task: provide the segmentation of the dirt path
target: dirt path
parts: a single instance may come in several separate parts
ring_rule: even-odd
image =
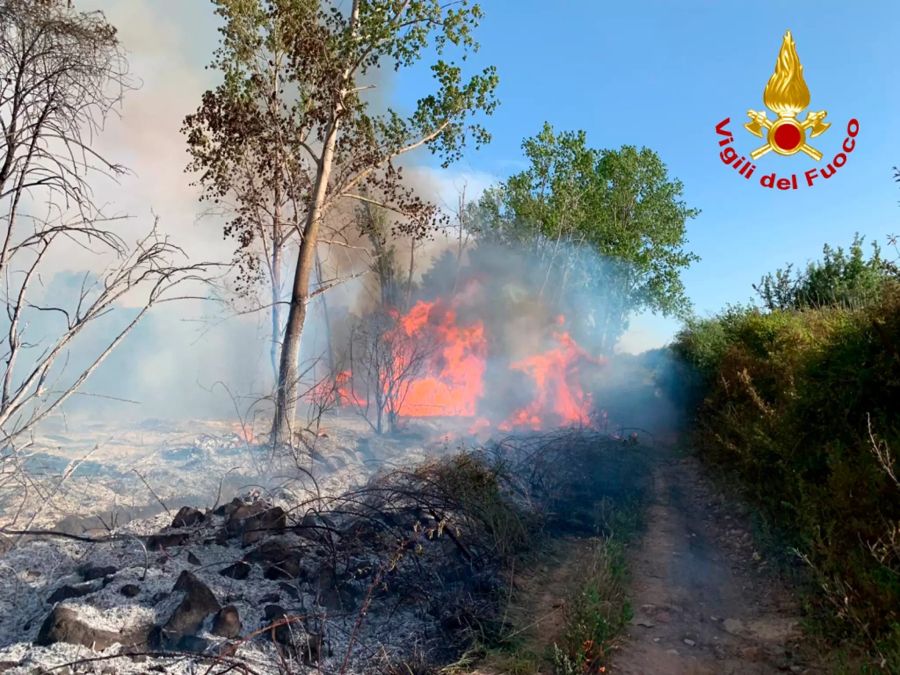
[[[754,549],[746,524],[722,495],[716,494],[693,459],[669,457],[661,460],[654,473],[654,488],[647,514],[647,531],[632,560],[634,618],[623,646],[608,671],[625,675],[712,674],[716,675],[791,672],[822,672],[802,657],[798,604]]]

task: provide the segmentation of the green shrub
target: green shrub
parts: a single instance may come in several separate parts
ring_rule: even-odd
[[[577,675],[599,672],[608,659],[611,650],[632,617],[632,610],[626,596],[627,576],[627,564],[624,549],[620,543],[608,538],[598,545],[594,554],[585,563],[579,574],[581,585],[567,604],[565,614],[565,627],[559,642],[553,645],[554,675]]]
[[[841,619],[874,644],[888,645],[896,641],[896,627],[900,622],[900,558],[876,554],[900,523],[900,490],[873,451],[876,444],[900,449],[900,293],[891,288],[876,303],[857,308],[831,307],[813,310],[764,312],[746,308],[730,309],[719,317],[691,323],[679,334],[674,350],[703,373],[705,394],[697,412],[695,442],[702,456],[738,478],[748,494],[794,547],[804,554]],[[885,646],[881,654],[897,649]]]
[[[793,310],[832,307],[857,308],[877,302],[898,280],[898,270],[896,264],[881,257],[880,247],[873,241],[871,256],[866,260],[863,250],[864,239],[857,233],[847,252],[841,247],[834,248],[826,244],[823,248],[823,258],[819,261],[810,262],[804,271],[796,271],[791,264],[765,276],[753,287],[768,310]]]

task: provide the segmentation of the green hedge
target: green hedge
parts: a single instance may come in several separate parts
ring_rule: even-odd
[[[881,466],[873,449],[873,441],[900,454],[900,293],[893,289],[872,306],[852,310],[839,308],[769,312],[733,306],[716,318],[691,321],[677,338],[673,349],[699,372],[704,384],[695,422],[695,443],[702,457],[729,472],[792,545],[808,556],[838,614],[894,661],[900,654],[900,540],[888,545],[891,531],[900,537],[900,488]],[[900,462],[894,462],[896,476],[900,470]]]

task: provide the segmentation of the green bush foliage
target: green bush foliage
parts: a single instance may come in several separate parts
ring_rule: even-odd
[[[871,256],[866,260],[863,248],[864,239],[857,233],[847,252],[841,247],[834,248],[827,244],[823,248],[823,258],[819,261],[810,262],[804,271],[795,270],[791,264],[764,276],[754,288],[768,310],[804,309],[840,306],[849,308],[864,306],[878,301],[885,289],[898,281],[898,267],[895,263],[882,258],[880,246],[873,242]]]
[[[884,450],[900,448],[900,291],[887,285],[876,302],[860,307],[834,306],[800,311],[730,308],[716,318],[690,322],[677,337],[674,349],[699,372],[705,384],[697,413],[695,443],[704,457],[739,478],[747,493],[810,564],[837,614],[875,646],[882,655],[900,655],[900,488],[895,479],[899,467]]]

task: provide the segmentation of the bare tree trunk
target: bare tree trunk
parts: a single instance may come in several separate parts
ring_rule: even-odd
[[[280,308],[282,280],[281,276],[282,248],[283,244],[281,223],[282,181],[280,143],[275,146],[274,181],[274,202],[273,207],[271,273],[270,278],[272,289],[271,327],[272,333],[271,337],[270,358],[273,371],[273,378],[276,382],[279,374],[278,367],[278,349],[280,344],[281,330],[281,315]],[[278,104],[280,55],[276,54],[272,59],[270,112],[275,114]]]
[[[327,376],[332,378],[335,373],[334,351],[332,341],[329,311],[326,295],[323,293],[321,296],[322,310],[325,329],[326,349],[326,355],[328,371]],[[316,277],[320,285],[323,283],[322,268],[321,260],[317,250],[315,257],[315,263]],[[339,391],[336,395],[339,395]]]
[[[455,294],[459,283],[462,265],[462,258],[468,237],[467,233],[464,240],[465,218],[466,201],[465,192],[465,185],[458,196],[458,210],[457,214],[458,236],[456,263],[456,267],[452,292]]]
[[[281,270],[282,260],[282,247],[284,243],[281,239],[281,211],[280,202],[281,198],[280,177],[276,172],[275,203],[273,222],[273,240],[271,258],[271,335],[270,358],[274,378],[277,382],[278,374],[278,350],[280,345],[281,329],[281,313],[280,309],[282,278]]]
[[[325,140],[323,152],[317,173],[312,205],[308,213],[298,253],[289,312],[282,345],[273,424],[271,438],[273,444],[291,442],[297,401],[301,337],[309,298],[310,277],[314,267],[318,233],[333,163],[338,127],[338,116],[332,122]]]
[[[411,238],[410,249],[409,266],[407,278],[405,306],[407,310],[411,307],[412,285],[415,263],[415,254],[416,242],[415,238]]]

